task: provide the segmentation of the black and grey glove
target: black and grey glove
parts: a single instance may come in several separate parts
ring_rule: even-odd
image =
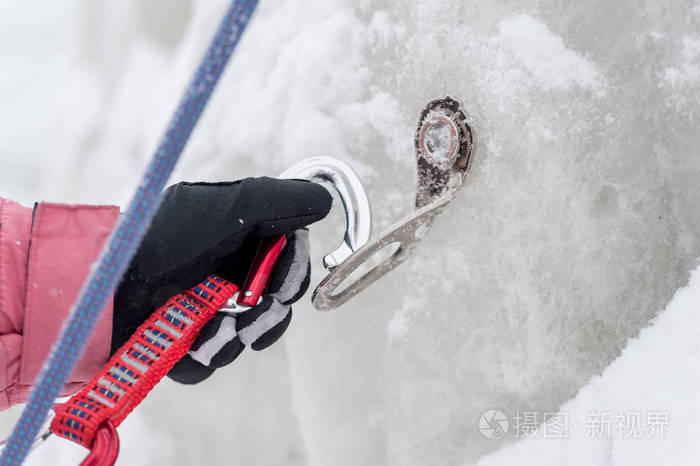
[[[266,348],[279,339],[288,326],[292,316],[291,305],[302,297],[309,287],[310,271],[308,229],[300,229],[291,234],[285,247],[277,262],[267,288],[267,294],[259,304],[244,312],[237,314],[218,313],[203,329],[187,355],[181,359],[168,375],[175,380],[185,383],[194,383],[211,374],[214,370],[230,363],[248,346],[257,351]]]
[[[191,352],[175,365],[168,376],[181,383],[196,383],[208,377],[215,369],[233,361],[247,344],[256,350],[267,347],[279,338],[288,326],[291,318],[290,305],[302,296],[309,286],[308,233],[304,227],[326,216],[333,200],[323,187],[303,180],[282,180],[271,178],[249,178],[231,183],[180,183],[169,188],[145,238],[115,294],[111,353],[115,352],[151,314],[171,296],[191,287],[213,273],[240,285],[244,280],[262,237],[289,234],[288,243],[278,260],[268,287],[268,294],[260,304],[237,316],[218,315],[204,327]]]

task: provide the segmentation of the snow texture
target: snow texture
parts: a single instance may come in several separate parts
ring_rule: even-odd
[[[698,274],[655,321],[676,290],[686,284],[700,254],[700,170],[698,116],[700,90],[700,2],[530,0],[523,2],[343,0],[263,0],[189,145],[172,181],[229,179],[276,174],[305,156],[332,155],[352,164],[366,183],[374,211],[376,232],[411,211],[414,193],[413,131],[424,103],[448,94],[460,99],[470,114],[478,145],[468,182],[408,262],[335,313],[315,313],[307,299],[295,307],[294,320],[282,343],[262,353],[244,352],[239,361],[195,388],[164,381],[122,428],[122,464],[390,465],[545,464],[687,464],[697,456],[692,439],[700,371],[696,362]],[[228,2],[224,0],[67,0],[59,2],[8,1],[0,2],[0,194],[28,203],[41,200],[125,205],[187,80]],[[561,408],[572,418],[588,411],[670,412],[669,431],[664,440],[589,439],[572,429],[568,439],[488,440],[477,427],[484,411],[555,413]],[[334,210],[329,221],[311,229],[313,265],[341,238],[342,213]],[[84,451],[54,438],[29,464],[72,464]],[[8,429],[17,410],[2,415]]]
[[[694,465],[700,457],[700,445],[697,441],[696,421],[700,416],[700,371],[695,368],[700,357],[700,341],[697,336],[700,325],[700,267],[692,275],[689,285],[678,291],[666,309],[654,320],[653,325],[642,330],[637,338],[630,340],[619,358],[581,389],[575,398],[563,405],[553,421],[567,426],[565,442],[552,435],[564,431],[548,429],[552,424],[543,425],[523,441],[487,456],[478,462],[478,466],[503,466],[528,464],[547,465]]]

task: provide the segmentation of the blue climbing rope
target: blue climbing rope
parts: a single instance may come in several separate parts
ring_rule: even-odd
[[[257,5],[258,0],[234,0],[228,10],[180,102],[136,192],[125,213],[121,217],[100,256],[99,261],[84,285],[58,340],[54,346],[31,393],[19,421],[15,426],[0,458],[0,465],[19,465],[24,460],[37,436],[54,401],[77,362],[101,312],[114,292],[120,279],[136,251],[160,203],[162,191],[193,129],[200,117],[228,61]]]

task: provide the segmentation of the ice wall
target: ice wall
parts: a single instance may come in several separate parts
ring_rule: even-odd
[[[353,164],[366,182],[375,213],[377,231],[410,210],[414,193],[412,137],[419,111],[427,100],[449,94],[461,99],[472,118],[479,143],[468,183],[409,262],[334,314],[315,313],[308,302],[295,308],[294,322],[282,345],[261,355],[248,352],[235,365],[201,386],[185,388],[165,383],[145,404],[124,442],[157,432],[169,450],[163,464],[221,463],[337,465],[354,464],[440,465],[469,463],[507,443],[487,440],[477,430],[477,420],[485,410],[553,411],[592,376],[601,372],[685,281],[699,254],[700,215],[697,210],[700,132],[696,121],[700,90],[700,2],[593,2],[537,1],[522,2],[333,0],[264,0],[172,180],[221,179],[275,173],[310,155],[333,155]],[[227,1],[198,1],[149,10],[138,2],[84,1],[47,12],[37,1],[2,5],[2,53],[0,158],[2,194],[28,203],[36,199],[124,203]],[[317,260],[340,229],[326,224],[315,228],[313,238]],[[162,446],[139,442],[143,455]],[[176,416],[164,414],[175,406],[188,407]]]
[[[700,456],[700,446],[696,440],[697,430],[694,420],[700,415],[698,387],[700,372],[696,363],[699,357],[700,345],[698,338],[700,299],[700,269],[696,269],[687,287],[680,289],[663,312],[655,320],[654,325],[641,331],[638,338],[630,340],[620,357],[604,370],[601,376],[592,378],[574,399],[564,404],[556,415],[558,430],[547,429],[551,424],[544,425],[520,442],[486,456],[478,462],[478,466],[536,465],[540,466],[637,465],[676,464],[688,465],[695,464]],[[565,433],[562,437],[556,437],[560,431]]]

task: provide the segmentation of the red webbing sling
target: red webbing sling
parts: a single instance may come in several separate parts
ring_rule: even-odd
[[[218,276],[212,275],[196,286],[172,297],[149,317],[111,358],[103,368],[77,393],[64,403],[55,405],[54,410],[56,415],[51,424],[51,432],[93,450],[83,462],[84,466],[112,465],[116,460],[119,447],[118,437],[115,429],[152,389],[189,350],[204,326],[225,304],[239,292],[238,286]],[[261,244],[242,289],[236,300],[236,306],[243,309],[258,303],[277,260],[286,244],[286,235],[265,239]]]
[[[51,425],[52,432],[90,449],[97,431],[105,421],[111,420],[116,428],[150,391],[188,351],[203,327],[239,288],[235,285],[217,276],[211,276],[200,284],[171,298],[147,319],[82,390],[71,397],[66,403],[55,405],[56,415]]]

